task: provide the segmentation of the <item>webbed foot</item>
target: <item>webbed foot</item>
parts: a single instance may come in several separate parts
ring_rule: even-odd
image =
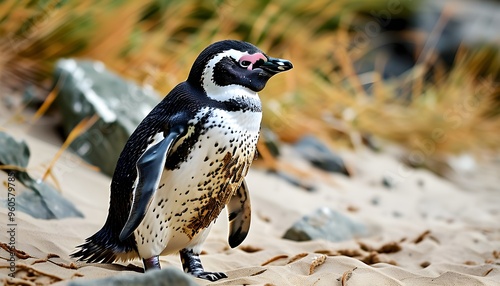
[[[227,276],[225,273],[221,272],[198,272],[196,273],[189,273],[192,275],[198,278],[205,279],[213,282],[223,278],[227,278]]]
[[[198,254],[194,253],[192,249],[183,249],[180,251],[181,263],[182,261],[183,270],[187,273],[192,275],[195,277],[208,280],[213,282],[223,278],[227,278],[226,274],[222,272],[205,272]]]

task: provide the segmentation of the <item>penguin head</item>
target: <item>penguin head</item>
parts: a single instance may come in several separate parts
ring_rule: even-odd
[[[225,40],[214,43],[203,50],[195,61],[192,68],[187,81],[192,84],[202,87],[207,95],[217,100],[222,100],[217,95],[226,94],[232,90],[237,90],[246,89],[247,91],[255,93],[262,90],[270,78],[276,74],[291,69],[293,66],[289,61],[270,57],[265,54],[252,44],[246,42],[231,40]]]

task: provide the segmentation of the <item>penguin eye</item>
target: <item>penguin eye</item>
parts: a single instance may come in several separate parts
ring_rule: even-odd
[[[246,69],[247,68],[252,64],[250,61],[244,60],[242,61],[239,62],[239,63],[241,67]]]

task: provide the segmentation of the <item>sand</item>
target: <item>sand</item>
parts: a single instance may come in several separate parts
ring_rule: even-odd
[[[428,171],[408,169],[390,152],[376,154],[369,150],[345,151],[340,152],[353,171],[353,177],[324,173],[311,167],[299,159],[290,148],[285,148],[286,160],[310,174],[305,181],[316,186],[316,190],[312,192],[293,186],[282,179],[259,168],[252,168],[247,178],[252,200],[253,218],[250,233],[241,246],[231,250],[227,243],[227,220],[224,214],[219,218],[205,244],[202,260],[207,271],[225,271],[229,277],[214,283],[197,279],[199,285],[500,285],[500,163],[498,159],[479,163],[474,170],[455,174],[456,180],[452,181],[441,178]],[[127,274],[142,275],[138,271],[142,264],[138,261],[110,265],[77,263],[68,256],[76,247],[101,227],[107,214],[110,178],[93,170],[74,156],[65,153],[53,170],[64,196],[75,204],[85,215],[84,219],[40,220],[20,212],[16,213],[17,278],[10,281],[25,285],[65,284],[74,279],[88,279]],[[302,216],[324,206],[332,208],[367,226],[371,232],[368,236],[338,243],[323,241],[295,242],[281,238],[287,228]],[[41,140],[39,130],[7,126],[7,131],[17,138],[26,140],[31,150],[30,172],[39,178],[61,144],[51,135]],[[0,206],[0,242],[5,243],[9,241],[7,209]],[[0,280],[8,281],[10,253],[0,247]],[[162,266],[181,267],[178,255],[161,257]],[[383,176],[393,178],[394,186],[390,189],[382,185]],[[6,186],[2,184],[0,198],[5,198],[7,194]],[[7,175],[0,171],[0,180],[5,183]]]

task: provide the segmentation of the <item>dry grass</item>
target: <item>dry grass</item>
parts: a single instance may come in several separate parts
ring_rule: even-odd
[[[233,38],[252,42],[271,55],[290,59],[294,64],[294,70],[274,78],[262,93],[265,111],[264,124],[272,129],[285,141],[293,141],[306,133],[314,133],[333,144],[355,146],[360,142],[361,134],[369,133],[404,145],[429,157],[451,152],[488,149],[499,149],[500,133],[498,66],[493,65],[492,57],[498,61],[498,53],[485,50],[471,51],[463,49],[451,71],[447,73],[438,71],[432,84],[423,80],[426,68],[435,62],[423,61],[412,71],[391,82],[382,81],[376,70],[372,74],[374,84],[372,94],[368,94],[360,84],[364,81],[354,72],[353,61],[368,52],[368,46],[353,46],[352,22],[356,20],[353,11],[385,9],[388,1],[306,1],[282,0],[265,2],[236,0],[218,1],[171,1],[167,5],[161,1],[30,1],[6,0],[0,3],[0,73],[2,84],[18,87],[31,83],[43,86],[50,77],[54,62],[61,57],[85,57],[103,61],[111,68],[128,77],[153,86],[162,93],[166,93],[176,84],[185,79],[196,56],[204,47],[215,40]],[[411,101],[398,100],[401,90],[412,97]]]

